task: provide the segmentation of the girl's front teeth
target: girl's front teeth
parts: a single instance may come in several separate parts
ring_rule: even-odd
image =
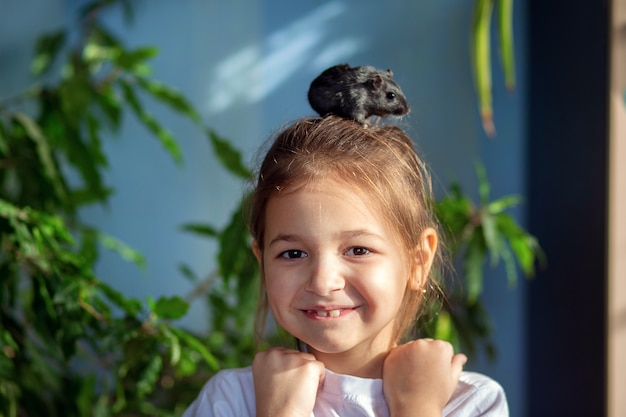
[[[340,310],[319,310],[315,312],[318,317],[333,317],[331,318],[339,317],[341,312]]]
[[[310,313],[314,313],[318,317],[339,317],[341,314],[341,310],[309,310]]]

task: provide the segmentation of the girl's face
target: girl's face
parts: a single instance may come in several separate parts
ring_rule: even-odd
[[[399,239],[368,199],[336,181],[325,180],[270,198],[266,210],[266,224],[263,254],[255,243],[255,254],[262,266],[269,304],[275,319],[289,333],[307,344],[312,352],[332,370],[341,371],[332,367],[331,362],[340,357],[343,363],[355,358],[364,363],[387,352],[394,343],[394,323],[408,285],[419,287],[419,277],[409,280],[410,270]]]

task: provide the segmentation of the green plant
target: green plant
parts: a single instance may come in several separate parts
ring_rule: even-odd
[[[474,13],[470,38],[470,44],[471,64],[477,96],[480,115],[485,133],[490,137],[495,137],[496,131],[493,116],[492,94],[491,47],[492,20],[494,5],[498,8],[496,18],[500,59],[504,75],[506,89],[510,91],[515,90],[515,62],[513,28],[513,0],[474,0]]]
[[[178,415],[194,395],[181,396],[183,389],[177,389],[201,370],[213,373],[218,367],[218,360],[199,338],[176,326],[174,322],[186,314],[188,303],[176,296],[142,301],[125,296],[98,278],[93,271],[101,246],[117,251],[124,258],[141,266],[144,258],[129,247],[82,222],[78,214],[82,205],[106,202],[113,191],[103,182],[102,173],[108,162],[101,145],[105,137],[118,133],[122,120],[132,112],[158,140],[176,163],[181,163],[182,155],[175,139],[145,108],[141,97],[149,96],[199,124],[197,113],[178,92],[150,78],[148,61],[158,52],[154,47],[128,49],[98,21],[101,10],[122,4],[130,18],[130,1],[92,1],[81,10],[79,34],[68,37],[71,27],[41,37],[37,43],[32,69],[36,81],[33,87],[17,96],[0,101],[0,227],[2,251],[0,255],[0,416]]]
[[[435,202],[437,215],[444,228],[451,255],[459,261],[463,283],[462,290],[453,290],[454,286],[448,289],[448,297],[441,301],[434,312],[436,318],[428,323],[426,333],[431,336],[450,341],[468,353],[474,353],[481,343],[490,357],[494,357],[495,351],[490,341],[491,328],[489,315],[481,303],[480,296],[483,290],[485,265],[488,261],[493,269],[502,261],[510,286],[516,285],[518,277],[518,266],[526,277],[534,276],[536,263],[544,260],[543,253],[536,239],[517,224],[513,217],[505,212],[520,203],[521,198],[517,196],[505,196],[490,202],[490,188],[485,170],[482,164],[477,164],[476,170],[479,182],[479,203],[475,204],[463,192],[458,183],[453,183],[447,195]]]
[[[227,368],[250,364],[255,351],[254,323],[259,283],[259,273],[256,261],[252,255],[251,243],[240,205],[233,213],[230,222],[220,231],[210,225],[202,223],[186,224],[181,229],[209,239],[215,239],[219,245],[219,251],[216,258],[217,267],[201,280],[187,265],[181,265],[182,273],[195,284],[195,290],[186,301],[191,302],[197,298],[204,300],[212,313],[210,319],[210,331],[205,340],[210,349],[214,351],[221,365]]]
[[[128,49],[99,22],[100,13],[107,8],[122,6],[127,16],[132,19],[132,0],[94,0],[81,9],[77,34],[70,27],[39,38],[32,68],[36,83],[21,95],[0,100],[0,344],[0,416],[86,416],[177,415],[193,399],[202,383],[219,368],[249,364],[254,351],[252,325],[259,275],[250,251],[250,243],[240,206],[232,214],[230,222],[221,229],[202,223],[189,223],[181,229],[218,241],[217,269],[202,277],[183,264],[182,273],[197,285],[186,299],[180,297],[140,300],[125,296],[95,275],[94,266],[102,246],[141,266],[145,262],[139,253],[80,220],[79,209],[87,204],[106,204],[113,191],[102,179],[108,160],[101,147],[104,140],[119,133],[123,119],[135,116],[179,164],[184,158],[174,137],[149,111],[145,99],[163,104],[185,117],[206,134],[208,142],[224,168],[239,179],[248,180],[250,172],[231,143],[203,125],[196,111],[179,92],[151,78],[149,61],[158,51],[153,47]],[[511,279],[516,269],[515,256],[525,274],[531,274],[538,251],[537,242],[503,213],[519,201],[511,197],[489,202],[487,181],[481,170],[481,202],[477,207],[453,184],[449,195],[437,203],[441,220],[447,225],[464,268],[469,291],[451,295],[431,321],[429,330],[438,336],[472,348],[483,342],[489,347],[488,317],[480,304],[483,262],[490,253],[493,261],[504,260]],[[176,320],[184,316],[190,302],[200,299],[211,309],[210,333],[195,336],[176,325]]]

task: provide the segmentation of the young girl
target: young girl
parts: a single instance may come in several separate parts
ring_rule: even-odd
[[[430,180],[408,137],[400,128],[385,125],[365,127],[352,121],[330,116],[325,118],[299,120],[279,133],[262,162],[251,201],[250,222],[254,252],[262,272],[260,332],[269,309],[277,323],[298,340],[303,349],[272,348],[257,354],[251,367],[220,372],[209,380],[184,416],[290,416],[395,416],[509,416],[503,388],[485,375],[461,371],[467,357],[454,353],[450,343],[429,339],[420,339],[400,344],[415,323],[422,301],[438,288],[432,281],[431,271],[438,263],[438,237],[435,220],[430,209]]]

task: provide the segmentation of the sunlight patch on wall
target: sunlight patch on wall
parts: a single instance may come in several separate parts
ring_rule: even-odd
[[[346,59],[363,48],[364,41],[356,37],[343,35],[339,38],[328,32],[333,22],[348,12],[348,6],[340,0],[324,4],[306,16],[272,33],[260,43],[247,46],[215,65],[214,76],[210,77],[211,83],[208,87],[207,109],[209,113],[223,112],[235,104],[243,103],[247,104],[259,102],[268,96],[290,77],[305,67],[312,67],[317,71]]]

